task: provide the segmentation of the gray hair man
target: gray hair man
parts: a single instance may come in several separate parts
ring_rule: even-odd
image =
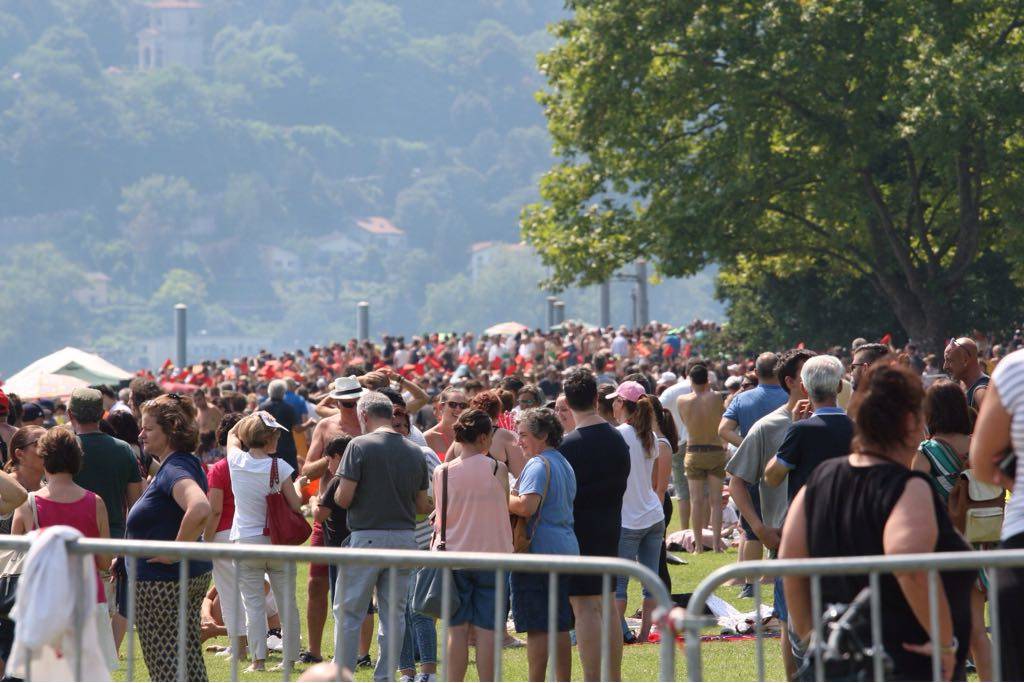
[[[273,380],[268,387],[268,398],[259,405],[259,409],[267,411],[284,429],[279,439],[276,456],[280,458],[292,466],[293,470],[298,471],[297,450],[292,431],[302,426],[302,420],[295,410],[284,398],[287,390],[287,384],[282,380]]]
[[[334,499],[337,505],[348,510],[349,548],[374,550],[389,549],[416,550],[415,529],[416,515],[428,513],[432,508],[428,495],[428,473],[421,449],[396,431],[393,426],[394,407],[390,399],[380,392],[368,391],[361,395],[356,408],[363,434],[354,438],[345,450],[337,476],[341,478]],[[345,571],[344,591],[336,591],[333,607],[337,642],[341,643],[340,651],[335,653],[335,663],[354,671],[358,654],[359,633],[375,587],[377,591],[382,636],[374,676],[375,680],[392,680],[397,664],[397,654],[403,642],[405,630],[405,613],[410,575],[410,569],[398,569],[394,594],[389,585],[387,569],[382,567],[351,567]],[[390,623],[390,614],[397,614],[397,623]],[[397,596],[396,604],[390,605],[392,593]],[[391,652],[395,655],[394,661],[389,661]]]
[[[841,391],[844,369],[841,361],[832,355],[820,355],[806,360],[801,370],[801,384],[809,398],[813,411],[809,417],[794,422],[789,429],[777,454],[769,463],[765,473],[765,482],[771,486],[778,486],[788,476],[788,498],[790,503],[818,465],[828,459],[849,454],[853,433],[853,424],[843,409],[837,406],[837,395]]]

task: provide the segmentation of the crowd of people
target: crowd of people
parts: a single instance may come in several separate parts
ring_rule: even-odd
[[[670,584],[665,532],[676,509],[698,552],[722,550],[723,495],[741,516],[741,560],[930,552],[1024,546],[1024,502],[1012,496],[996,520],[968,510],[963,520],[953,513],[963,477],[1012,491],[1017,474],[1006,455],[1024,444],[1024,353],[974,335],[949,340],[941,358],[862,339],[818,353],[803,347],[724,359],[705,348],[717,326],[698,321],[688,326],[592,329],[576,325],[497,336],[439,335],[315,346],[276,357],[268,353],[140,372],[126,387],[78,389],[66,400],[24,400],[0,392],[0,533],[19,534],[63,523],[90,537],[269,544],[268,498],[280,492],[286,508],[313,518],[311,545],[348,548],[550,554],[625,558],[645,565]],[[280,564],[188,561],[186,662],[188,680],[207,680],[203,641],[223,634],[254,672],[265,669],[271,647],[289,664],[318,664],[329,614],[342,649],[332,657],[342,670],[373,666],[375,680],[436,680],[438,647],[435,619],[412,608],[419,571],[398,569],[395,605],[387,568],[349,567],[337,595],[335,567],[314,565],[307,576],[305,630],[300,621],[294,572]],[[626,627],[628,578],[612,582],[619,619],[602,633],[602,577],[560,575],[551,613],[546,575],[513,572],[500,592],[493,572],[466,569],[452,575],[457,607],[450,616],[448,676],[462,681],[474,646],[480,680],[491,676],[496,642],[526,648],[530,680],[544,680],[553,628],[558,678],[569,680],[574,641],[586,681],[600,678],[602,642],[611,641],[611,677],[620,679],[623,644],[645,642],[662,616],[645,588],[638,631]],[[928,679],[932,647],[940,648],[945,678],[962,679],[969,661],[984,681],[992,674],[992,653],[984,622],[988,585],[986,572],[944,572],[938,602],[941,643],[929,642],[930,613],[926,574],[910,573],[882,578],[883,640],[896,678]],[[152,680],[176,677],[179,562],[169,556],[136,561],[136,629]],[[812,621],[809,583],[797,577],[775,581],[774,609],[782,625],[782,655],[788,678],[804,676]],[[96,557],[106,656],[115,659],[126,633],[127,566],[124,558]],[[1000,611],[1003,676],[1024,678],[1024,633],[1007,609]],[[824,577],[822,603],[850,603],[867,584],[867,577]],[[1000,569],[999,590],[1005,605],[1021,597],[1024,571]],[[0,659],[6,660],[16,634],[15,621],[0,615]],[[495,614],[504,610],[526,642],[495,628]],[[376,664],[369,657],[375,615],[380,624]],[[12,554],[0,578],[16,575],[19,565]],[[399,652],[399,671],[390,671],[386,652]],[[749,577],[739,595],[751,596],[756,577]]]

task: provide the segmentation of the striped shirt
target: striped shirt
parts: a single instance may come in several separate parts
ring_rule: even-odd
[[[951,446],[945,442],[934,439],[930,439],[920,444],[919,451],[928,461],[930,465],[930,478],[934,488],[944,502],[948,504],[948,498],[964,467],[964,463]]]
[[[999,363],[991,379],[997,390],[1003,406],[1012,417],[1010,434],[1013,451],[1020,456],[1024,451],[1024,349],[1009,354]],[[1018,493],[1012,496],[1007,506],[1001,537],[1004,541],[1024,532],[1024,463],[1020,463],[1016,469],[1015,489]]]

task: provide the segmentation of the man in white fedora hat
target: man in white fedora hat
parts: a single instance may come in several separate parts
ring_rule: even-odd
[[[320,479],[320,490],[325,490],[328,482],[335,472],[328,471],[329,459],[325,457],[325,447],[333,438],[346,434],[358,437],[362,432],[356,411],[357,401],[366,391],[356,376],[337,377],[330,386],[329,397],[340,412],[323,419],[316,425],[301,473],[310,480]],[[300,654],[302,663],[315,663],[322,660],[320,645],[328,613],[329,571],[327,565],[311,564],[307,588],[307,625],[309,649]],[[310,546],[324,546],[323,526],[315,521]]]

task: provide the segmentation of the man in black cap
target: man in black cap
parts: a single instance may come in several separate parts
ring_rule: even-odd
[[[23,405],[22,422],[22,426],[44,426],[45,416],[44,410],[38,403],[32,402],[28,402]]]

